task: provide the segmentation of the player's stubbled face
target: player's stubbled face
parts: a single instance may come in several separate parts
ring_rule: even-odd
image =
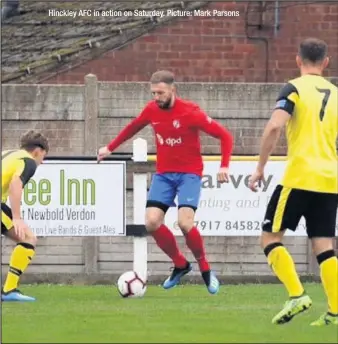
[[[174,87],[165,83],[160,83],[156,84],[151,84],[151,92],[154,99],[159,107],[163,109],[166,109],[170,107],[173,94],[174,90]]]

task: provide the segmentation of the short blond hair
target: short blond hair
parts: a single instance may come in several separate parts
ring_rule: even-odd
[[[152,74],[151,78],[150,79],[150,83],[153,84],[163,83],[168,84],[173,84],[175,80],[174,74],[172,72],[165,70],[161,70]]]

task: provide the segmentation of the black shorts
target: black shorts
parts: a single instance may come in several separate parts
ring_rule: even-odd
[[[4,203],[1,203],[1,234],[5,234],[13,227],[12,218],[12,212],[10,208]]]
[[[305,217],[307,234],[309,238],[316,237],[335,237],[336,224],[338,201],[338,194],[321,193],[297,189],[293,189],[277,185],[272,195],[268,205],[262,227],[263,231],[270,232],[279,232],[287,229],[295,231],[302,216]]]

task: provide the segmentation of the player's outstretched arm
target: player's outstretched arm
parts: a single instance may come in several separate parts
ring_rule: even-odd
[[[297,89],[291,83],[287,83],[282,89],[278,95],[277,102],[271,117],[266,126],[262,137],[261,144],[259,161],[257,169],[263,171],[266,164],[271,154],[275,148],[281,133],[282,128],[286,125],[293,113],[295,105],[299,97]]]
[[[274,111],[264,130],[263,135],[261,141],[259,160],[257,168],[263,171],[268,160],[272,152],[273,152],[280,137],[281,131],[286,124],[290,117],[290,115],[284,110],[279,109]]]
[[[221,143],[221,151],[222,155],[221,162],[221,166],[219,171],[217,177],[218,182],[223,183],[229,181],[229,174],[228,169],[230,161],[231,154],[233,149],[233,137],[231,133],[227,129],[217,122],[212,119],[199,109],[197,109],[193,117],[192,121],[194,122],[194,126],[208,134],[216,138],[220,139]]]
[[[257,191],[257,187],[256,183],[264,178],[264,169],[272,152],[273,152],[280,137],[282,129],[287,123],[293,113],[294,108],[298,97],[298,91],[292,84],[288,83],[282,89],[278,97],[276,105],[271,117],[264,130],[261,141],[259,159],[256,170],[251,177],[249,181],[249,186],[251,190],[255,192]]]
[[[220,139],[221,143],[221,152],[222,156],[221,163],[221,167],[228,168],[229,166],[230,159],[233,148],[233,137],[231,133],[223,126],[219,123],[208,116],[202,111],[197,111],[194,115],[193,120],[196,127],[201,130],[213,137]]]
[[[133,120],[119,133],[117,137],[112,140],[105,146],[100,148],[98,154],[98,161],[100,161],[104,158],[109,155],[117,148],[126,141],[130,139],[147,125],[149,124],[149,114],[148,116],[149,110],[148,112],[147,106],[141,113],[140,115]]]

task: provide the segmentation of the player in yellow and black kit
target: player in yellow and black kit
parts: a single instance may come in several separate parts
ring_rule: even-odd
[[[25,185],[35,173],[37,167],[43,160],[49,149],[48,141],[42,134],[30,131],[21,138],[21,146],[19,150],[9,150],[2,152],[2,183],[1,216],[1,233],[17,243],[10,258],[9,271],[1,293],[1,297],[2,301],[34,301],[34,298],[23,294],[17,289],[20,277],[29,264],[34,254],[37,239],[25,223],[21,218],[21,201],[23,189]],[[6,204],[8,199],[10,206]]]
[[[250,188],[257,192],[256,183],[263,178],[265,165],[278,140],[282,128],[286,125],[288,152],[286,169],[282,181],[276,188],[268,204],[263,224],[261,243],[270,266],[281,282],[285,285],[290,297],[281,311],[271,321],[276,324],[283,324],[289,321],[297,314],[310,308],[312,301],[305,292],[299,278],[292,258],[281,242],[286,229],[295,230],[301,218],[305,218],[308,236],[310,240],[319,265],[322,283],[328,299],[328,312],[310,325],[319,326],[333,324],[338,325],[338,263],[333,247],[335,232],[338,201],[338,171],[336,145],[338,134],[338,88],[321,76],[329,61],[325,42],[312,38],[302,41],[296,61],[302,75],[288,82],[281,91],[274,111],[265,129],[262,140],[259,162],[256,170],[250,180]]]

